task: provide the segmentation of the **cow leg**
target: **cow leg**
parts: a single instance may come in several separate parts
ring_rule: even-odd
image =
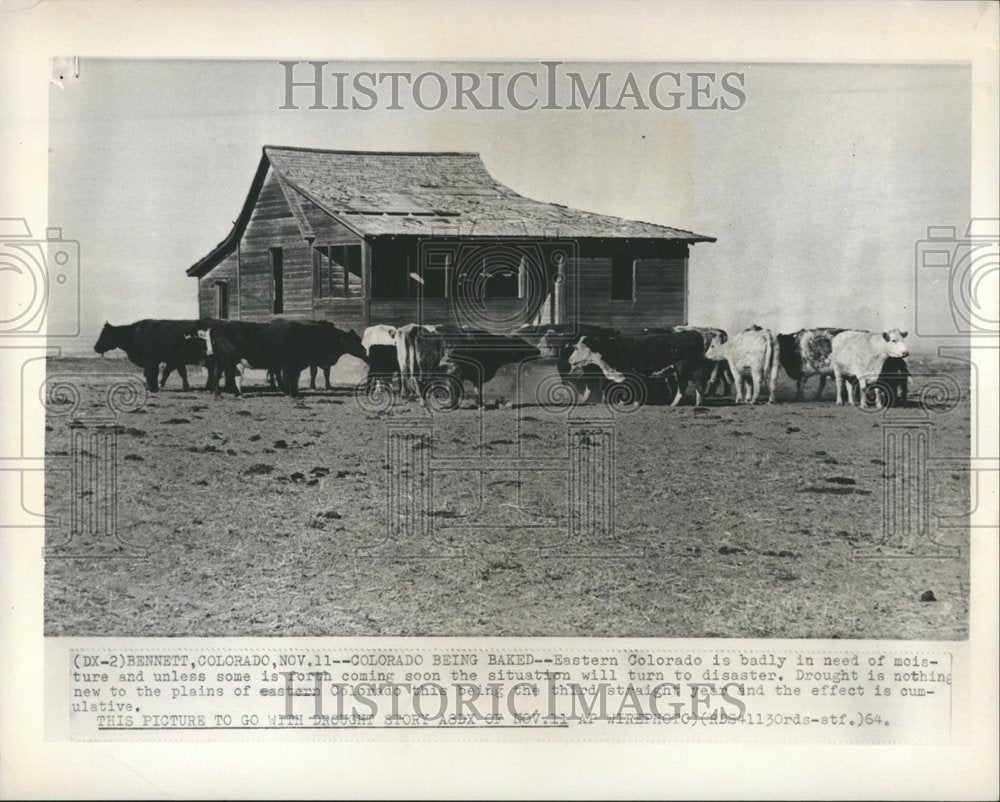
[[[150,367],[146,367],[144,370],[144,374],[149,392],[157,392],[159,388],[158,384],[159,370],[159,365],[157,364]]]
[[[836,391],[836,405],[843,405],[842,393],[843,391],[844,378],[837,366],[834,364],[834,375]]]
[[[799,376],[796,380],[796,389],[795,400],[799,402],[803,401],[804,395],[805,377]]]
[[[867,398],[867,388],[868,384],[866,378],[860,375],[857,380],[859,396],[858,402],[859,408],[863,409],[868,407]],[[879,402],[876,400],[876,406],[879,406]]]
[[[164,364],[162,375],[159,381],[159,387],[164,388],[166,384],[168,378],[173,369],[169,362]]]
[[[323,368],[325,387],[326,390],[333,390],[330,380],[330,374],[332,365],[324,365]]]
[[[182,363],[177,366],[177,371],[182,381],[182,387],[183,391],[189,391],[190,388],[189,385],[186,367],[186,365]]]
[[[282,373],[283,382],[284,386],[284,390],[289,396],[294,397],[298,395],[298,386],[300,371],[285,367]]]
[[[753,392],[752,397],[749,403],[753,405],[757,403],[759,398],[760,390],[763,380],[763,373],[759,368],[755,368],[752,372]]]
[[[695,397],[695,406],[697,407],[702,405],[702,386],[703,388],[705,378],[704,373],[705,365],[699,365],[695,370],[694,377]]]
[[[684,384],[678,376],[677,387],[675,395],[671,403],[671,407],[676,407],[682,399],[683,395]]]
[[[318,366],[314,364],[309,366],[310,377],[309,390],[316,390],[316,379],[318,370]]]
[[[712,368],[705,389],[705,396],[715,395],[719,384],[722,379],[723,370],[721,362],[716,361],[712,363]]]
[[[737,370],[735,365],[731,362],[729,364],[731,373],[733,377],[733,385],[735,402],[737,405],[741,403],[742,397],[741,389],[742,387],[742,376],[741,372]]]
[[[815,399],[817,401],[821,399],[825,386],[827,379],[826,374],[819,374],[819,387],[816,394]]]

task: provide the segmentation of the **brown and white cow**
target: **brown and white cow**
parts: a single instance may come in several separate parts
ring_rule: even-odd
[[[845,329],[825,327],[823,328],[802,329],[792,334],[779,334],[777,338],[781,364],[788,376],[796,382],[796,401],[803,401],[804,385],[811,376],[819,376],[819,385],[816,395],[817,400],[821,397],[827,378],[834,375],[831,359],[833,337]]]
[[[681,331],[685,330],[698,332],[703,338],[706,356],[705,383],[703,392],[706,396],[713,395],[718,384],[721,380],[723,388],[722,395],[728,395],[730,391],[730,376],[726,360],[711,359],[707,354],[713,343],[725,344],[728,340],[729,335],[725,330],[710,327],[676,326],[676,330]]]
[[[585,335],[579,338],[567,360],[571,371],[579,371],[590,365],[598,367],[607,379],[617,384],[625,383],[629,375],[645,383],[663,382],[675,392],[671,406],[679,404],[688,381],[693,381],[695,388],[695,403],[698,407],[702,401],[703,371],[705,363],[703,338],[696,331],[665,331],[633,335]]]
[[[878,379],[887,358],[906,358],[908,354],[905,339],[908,333],[895,328],[882,333],[848,330],[837,334],[832,341],[832,366],[837,387],[837,405],[843,405],[841,393],[846,376],[856,377],[859,391],[859,406],[864,409],[867,405],[867,386]],[[854,391],[852,383],[847,383],[848,404],[854,405]],[[880,396],[875,402],[877,407],[881,407]]]
[[[420,390],[418,380],[418,366],[416,362],[416,344],[415,339],[418,331],[433,332],[439,327],[432,325],[423,325],[415,323],[411,323],[395,328],[394,339],[400,378],[400,394],[402,398],[409,398],[420,397]]]
[[[725,359],[734,378],[735,392],[735,400],[738,405],[743,401],[743,387],[745,379],[749,376],[753,386],[752,391],[747,389],[746,400],[749,405],[757,403],[762,385],[766,382],[768,389],[768,403],[774,402],[778,362],[778,346],[775,338],[770,330],[754,326],[732,337],[726,342],[713,341],[706,354],[707,358],[713,360]]]

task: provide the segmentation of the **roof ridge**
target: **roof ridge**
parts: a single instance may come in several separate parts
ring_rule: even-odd
[[[413,156],[473,156],[481,158],[480,153],[475,151],[403,151],[369,150],[335,149],[315,148],[300,146],[278,145],[265,144],[262,149],[265,153],[269,150],[279,150],[346,155],[390,155]]]

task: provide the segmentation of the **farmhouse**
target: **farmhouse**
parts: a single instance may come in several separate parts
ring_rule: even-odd
[[[451,323],[498,332],[510,331],[521,325],[586,322],[629,330],[687,322],[687,270],[690,244],[715,238],[665,226],[595,214],[526,198],[493,179],[476,152],[360,152],[265,146],[251,189],[229,235],[186,272],[199,280],[199,316],[263,321],[278,315],[295,319],[326,318],[345,328],[361,329],[371,324]]]

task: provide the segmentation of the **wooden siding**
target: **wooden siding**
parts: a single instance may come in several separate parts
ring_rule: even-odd
[[[240,244],[241,260],[240,302],[241,320],[265,321],[273,317],[273,284],[270,248],[281,247],[284,283],[282,317],[293,319],[309,319],[313,317],[312,292],[312,258],[310,245],[304,240],[275,176],[272,172],[266,179]]]
[[[648,253],[649,249],[637,249],[633,253],[622,247],[629,257],[637,252],[644,255],[633,259],[635,266],[635,300],[611,300],[612,254],[597,256],[583,255],[572,261],[567,270],[567,322],[574,316],[574,290],[577,294],[575,312],[578,321],[617,328],[623,331],[640,332],[642,328],[687,323],[686,293],[688,260],[686,249],[662,248],[663,255],[653,256]]]
[[[229,318],[234,319],[239,319],[240,313],[240,306],[238,294],[238,262],[237,253],[235,252],[228,256],[205,275],[200,278],[198,284],[199,296],[198,300],[199,312],[199,317],[216,317],[216,295],[215,284],[219,281],[227,281],[229,286]]]
[[[667,259],[639,259],[635,261],[636,301],[609,301],[609,325],[624,330],[638,330],[647,327],[686,323],[686,291],[687,260],[683,258]]]

